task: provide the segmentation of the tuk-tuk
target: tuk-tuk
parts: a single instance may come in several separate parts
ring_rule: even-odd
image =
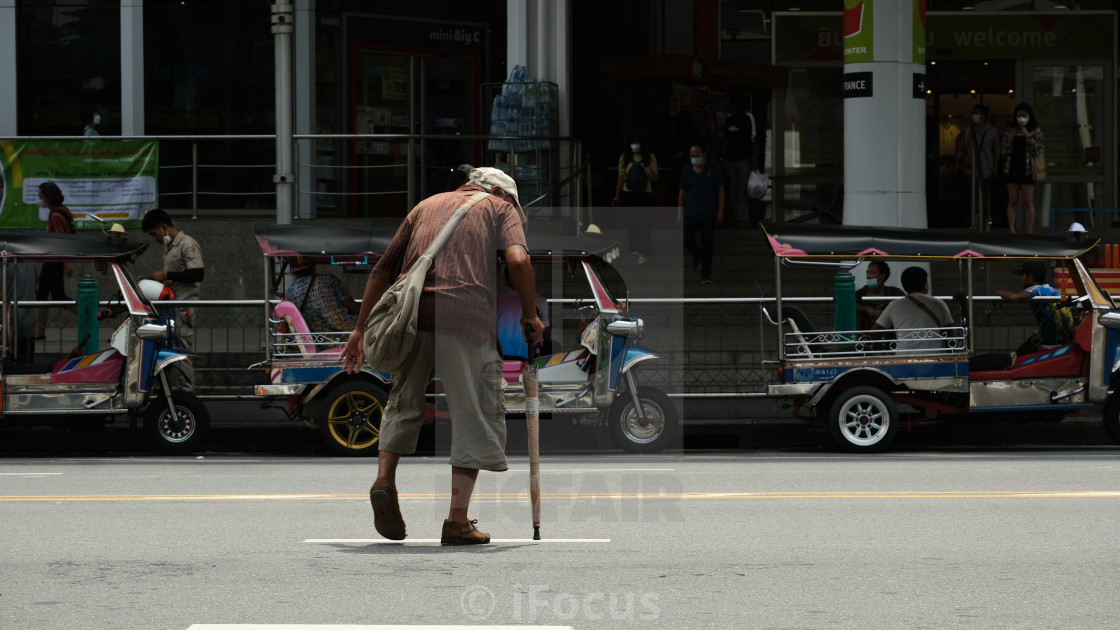
[[[539,368],[539,402],[541,415],[594,416],[608,420],[612,438],[620,448],[637,452],[661,451],[675,436],[678,424],[676,409],[662,391],[638,384],[635,367],[644,361],[661,357],[657,352],[637,346],[645,331],[642,320],[627,316],[625,306],[613,297],[600,273],[614,274],[608,262],[618,255],[619,243],[609,240],[529,234],[530,256],[537,273],[537,291],[551,296],[554,346],[534,360]],[[353,266],[367,273],[394,237],[392,230],[281,225],[255,226],[254,233],[264,257],[270,304],[266,307],[270,339],[266,360],[256,366],[269,370],[268,384],[256,386],[257,396],[284,401],[289,417],[317,425],[326,444],[337,453],[356,454],[377,451],[380,422],[390,387],[390,375],[367,367],[352,376],[342,371],[339,355],[350,331],[310,331],[298,306],[283,298],[284,258],[301,256],[326,265]],[[525,402],[521,378],[524,360],[505,360],[507,414],[524,414]],[[440,412],[442,396],[438,379],[430,388],[433,418]],[[577,320],[577,326],[563,326],[564,318]]]
[[[776,367],[779,382],[768,386],[767,395],[792,400],[796,412],[827,426],[837,443],[846,450],[868,452],[887,448],[901,429],[932,419],[962,417],[1006,421],[1036,419],[1052,420],[1104,403],[1105,425],[1112,437],[1120,443],[1120,403],[1116,393],[1117,344],[1120,339],[1120,314],[1080,257],[1096,245],[1042,236],[836,226],[764,225],[763,232],[774,255],[777,296],[774,323],[778,330]],[[871,260],[934,264],[957,269],[957,279],[937,278],[934,286],[954,285],[955,321],[918,329],[858,330],[818,330],[782,298],[783,269],[810,267],[844,271]],[[1011,352],[978,352],[977,300],[974,291],[974,276],[981,266],[988,273],[1002,262],[1051,261],[1067,281],[1069,294],[1054,307],[1070,309],[1075,323],[1072,334],[1056,345]],[[999,275],[1001,284],[1013,289],[1014,276]],[[835,309],[853,308],[837,299]]]
[[[148,441],[157,451],[173,454],[191,453],[203,443],[211,425],[208,410],[192,393],[171,390],[165,371],[192,356],[188,351],[169,347],[169,340],[174,337],[174,317],[161,314],[125,267],[145,250],[149,242],[129,241],[110,232],[103,235],[0,231],[0,260],[3,301],[0,353],[0,421],[7,425],[64,425],[127,418],[133,429],[141,422]],[[50,261],[88,263],[111,279],[116,291],[107,308],[97,311],[97,319],[126,316],[111,336],[111,348],[86,355],[77,350],[61,360],[47,362],[20,355],[18,332],[20,266]]]

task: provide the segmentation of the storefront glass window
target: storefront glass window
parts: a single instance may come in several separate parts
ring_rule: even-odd
[[[1030,103],[1044,135],[1048,175],[1103,176],[1102,150],[1107,122],[1104,118],[1112,113],[1105,110],[1104,70],[1103,66],[1035,66],[1031,77],[1034,102]]]
[[[95,111],[101,115],[101,133],[119,134],[121,81],[120,68],[120,5],[118,1],[92,0],[80,5],[61,5],[54,3],[18,3],[17,15],[18,57],[18,131],[20,135],[80,135],[84,132],[86,114]]]
[[[788,95],[782,117],[785,150],[782,156],[784,169],[787,174],[818,175],[838,175],[842,173],[844,128],[841,68],[832,67],[828,68],[795,68],[790,70]]]

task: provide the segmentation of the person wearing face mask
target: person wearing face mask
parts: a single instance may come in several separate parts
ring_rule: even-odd
[[[144,214],[140,228],[163,247],[163,270],[153,272],[149,278],[167,285],[178,300],[200,300],[200,286],[204,276],[204,269],[200,246],[197,241],[175,227],[169,215],[160,209],[153,209]],[[172,341],[173,346],[187,350],[192,350],[194,333],[193,318],[190,309],[185,308],[176,310],[175,324],[175,336]],[[190,361],[180,361],[175,366],[182,366],[178,372],[171,371],[171,384],[174,389],[188,392],[193,391],[193,366]]]
[[[1010,232],[1015,233],[1018,202],[1022,199],[1024,214],[1024,230],[1029,234],[1033,232],[1035,211],[1034,204],[1034,183],[1030,157],[1044,152],[1043,133],[1036,120],[1031,106],[1025,102],[1016,105],[1013,124],[1004,134],[1001,149],[1001,154],[1008,192],[1008,200],[1007,215]]]
[[[83,122],[84,124],[83,135],[87,137],[96,137],[100,135],[96,128],[101,124],[101,115],[94,109],[88,109],[83,115]]]
[[[870,330],[889,302],[881,301],[866,302],[864,298],[869,297],[901,296],[905,295],[899,288],[885,284],[890,276],[891,271],[887,262],[875,260],[869,263],[866,270],[866,284],[856,291],[856,305],[859,330]]]
[[[72,212],[64,204],[65,197],[57,184],[49,181],[40,183],[38,193],[38,207],[48,210],[46,231],[54,233],[74,233]],[[73,270],[69,263],[57,261],[49,261],[42,264],[36,292],[36,300],[71,301],[65,293],[64,276],[72,276]],[[47,314],[46,308],[38,308],[34,340],[44,339]],[[75,306],[68,306],[68,310],[76,312]]]
[[[971,124],[959,138],[956,155],[956,161],[963,191],[967,194],[969,201],[962,209],[971,218],[966,221],[956,220],[954,227],[972,227],[982,229],[991,223],[990,203],[991,199],[990,183],[996,171],[1000,146],[998,132],[988,123],[989,107],[982,105],[977,105],[972,109]]]
[[[643,152],[642,140],[636,136],[630,139],[628,149],[620,155],[618,166],[618,176],[612,206],[634,209],[627,213],[626,220],[630,236],[630,253],[637,256],[639,265],[647,262],[644,254],[651,251],[651,226],[653,200],[652,185],[659,177],[656,156],[650,151]]]
[[[701,284],[713,284],[711,277],[715,226],[723,220],[725,197],[724,175],[716,165],[707,163],[705,148],[698,143],[690,147],[690,164],[681,170],[678,200],[677,222],[684,227],[684,245],[691,254],[693,269],[701,273]],[[699,245],[695,242],[699,233]]]

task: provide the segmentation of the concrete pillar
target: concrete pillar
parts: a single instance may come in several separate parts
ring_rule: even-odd
[[[568,123],[569,103],[571,33],[571,0],[507,0],[507,75],[517,65],[524,65],[540,80],[554,82],[558,87],[559,135],[567,135],[569,131]]]
[[[121,45],[120,51],[121,75],[121,136],[145,136],[145,102],[143,0],[127,0],[121,2],[120,15]]]
[[[17,82],[18,54],[16,42],[16,0],[0,0],[0,84],[9,87],[0,91],[0,136],[16,136],[18,128],[18,113]]]
[[[844,224],[852,225],[927,228],[925,173],[925,0],[844,0]]]

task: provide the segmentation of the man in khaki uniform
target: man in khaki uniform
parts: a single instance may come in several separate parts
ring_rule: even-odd
[[[178,300],[200,300],[200,286],[204,276],[204,269],[200,246],[196,240],[174,227],[171,218],[165,211],[154,209],[145,214],[142,220],[142,229],[165,248],[163,257],[164,269],[152,273],[151,278],[166,285]],[[175,335],[171,345],[188,351],[193,349],[194,324],[190,309],[177,309]],[[189,360],[176,363],[177,370],[169,372],[170,383],[173,389],[189,392],[193,391],[193,365]]]

